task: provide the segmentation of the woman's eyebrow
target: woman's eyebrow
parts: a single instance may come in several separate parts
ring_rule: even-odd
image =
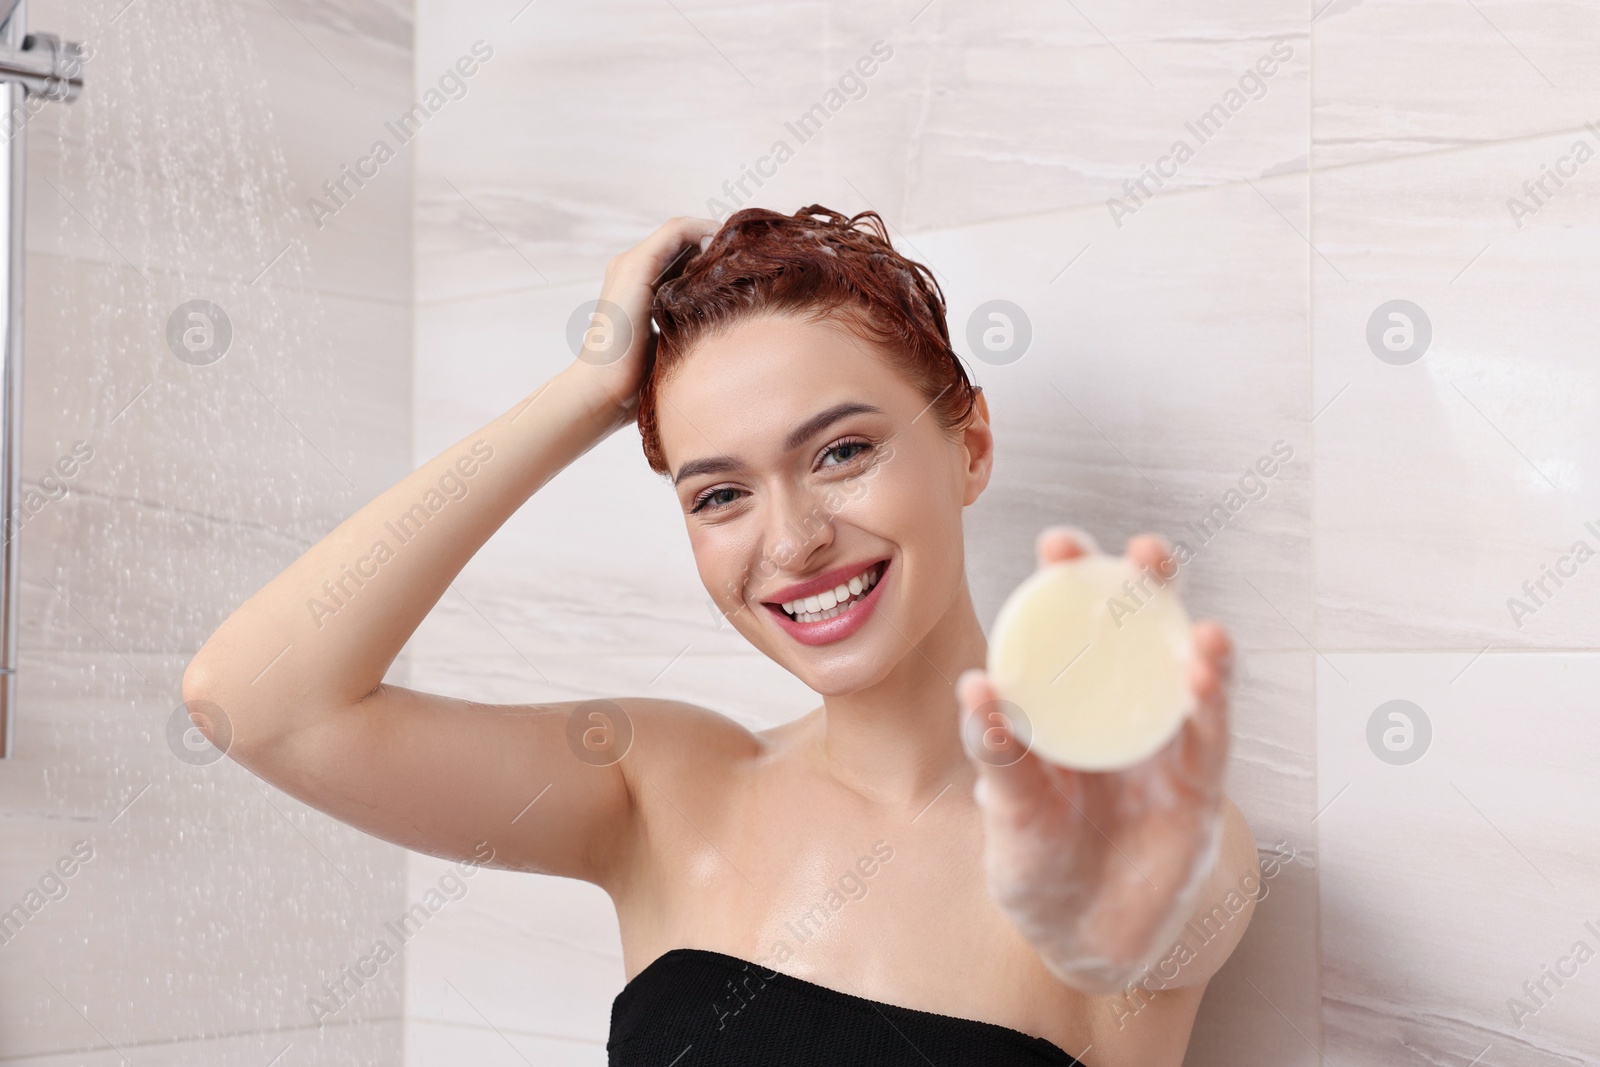
[[[844,402],[827,409],[811,417],[792,430],[784,440],[784,451],[792,451],[835,422],[854,414],[865,413],[882,413],[880,408],[864,402]]]
[[[792,451],[837,421],[856,414],[867,413],[882,414],[882,409],[864,402],[853,401],[837,404],[810,417],[790,431],[784,440],[784,451]],[[673,482],[675,486],[688,477],[705,474],[716,474],[738,469],[742,464],[736,458],[729,456],[714,456],[689,461],[679,468]]]
[[[674,487],[687,478],[703,474],[715,474],[738,469],[740,465],[739,461],[730,456],[715,456],[690,461],[680,467],[673,481]]]

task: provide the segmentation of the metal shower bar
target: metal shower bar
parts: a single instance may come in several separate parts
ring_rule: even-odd
[[[0,553],[0,758],[11,757],[17,704],[18,634],[20,622],[20,546],[15,521],[21,488],[24,262],[25,130],[28,94],[69,103],[81,93],[84,52],[80,43],[63,41],[51,34],[26,34],[26,0],[0,0],[0,102],[4,107],[0,131],[0,244],[6,251],[0,258],[0,395],[0,516],[3,520],[4,546]]]

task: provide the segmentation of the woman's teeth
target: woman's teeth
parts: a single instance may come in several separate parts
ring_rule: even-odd
[[[882,563],[877,563],[848,581],[832,589],[810,597],[782,603],[782,609],[797,621],[804,623],[817,622],[834,617],[844,612],[858,599],[864,596],[876,583],[882,572]]]

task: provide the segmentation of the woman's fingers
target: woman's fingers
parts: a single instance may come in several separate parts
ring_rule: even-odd
[[[1079,527],[1068,525],[1055,525],[1043,530],[1036,539],[1037,564],[1042,567],[1054,563],[1100,552],[1092,535]],[[1154,575],[1162,585],[1176,578],[1179,567],[1166,540],[1154,534],[1141,534],[1129,539],[1124,551],[1136,568]]]
[[[713,220],[695,217],[675,217],[667,221],[638,245],[612,262],[618,271],[636,282],[646,282],[652,290],[677,266],[695,250],[702,248],[705,241],[719,229],[719,224]]]
[[[1220,794],[1222,776],[1225,769],[1228,743],[1227,708],[1227,677],[1223,666],[1210,656],[1202,655],[1189,665],[1188,680],[1196,701],[1195,712],[1185,721],[1171,754],[1170,768],[1181,785],[1203,797]]]
[[[604,392],[617,404],[631,406],[625,418],[631,422],[636,415],[636,396],[646,367],[653,357],[658,337],[652,326],[652,308],[658,287],[665,279],[676,276],[700,247],[720,226],[710,218],[676,217],[668,220],[636,245],[610,259],[606,267],[598,302],[591,312],[579,360],[595,369],[583,372],[598,379]]]
[[[962,672],[958,677],[956,686],[963,746],[969,757],[983,765],[1009,761],[1016,755],[1016,748],[1008,750],[1007,746],[1020,744],[1010,729],[1005,705],[999,701],[985,671],[975,668]]]
[[[1154,575],[1161,585],[1176,579],[1178,566],[1165,539],[1153,534],[1146,533],[1130,538],[1126,547],[1126,554],[1140,572]]]
[[[978,772],[977,793],[980,803],[987,807],[999,806],[995,814],[1005,813],[1015,820],[1024,821],[1034,806],[1045,801],[1045,795],[1051,788],[1048,772],[1041,758],[1029,750],[1027,739],[1032,733],[1022,720],[1023,711],[998,697],[984,672],[975,668],[963,672],[957,679],[956,689],[962,744]]]
[[[602,287],[601,297],[621,306],[629,317],[628,327],[635,332],[648,332],[649,312],[655,289],[667,278],[676,274],[688,260],[720,226],[714,220],[692,217],[677,217],[668,220],[639,243],[614,257],[607,265]]]
[[[995,691],[984,669],[972,668],[960,673],[956,683],[956,696],[964,711],[978,707],[989,701],[996,699]]]
[[[1098,552],[1098,547],[1092,535],[1078,527],[1067,525],[1058,525],[1047,528],[1039,534],[1036,540],[1036,549],[1039,567],[1046,566],[1050,564]]]
[[[1225,630],[1219,623],[1209,620],[1196,623],[1193,629],[1193,638],[1196,649],[1202,658],[1209,661],[1216,669],[1225,685],[1231,678],[1233,663],[1232,643]]]

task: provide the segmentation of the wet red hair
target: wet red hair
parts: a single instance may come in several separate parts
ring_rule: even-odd
[[[660,332],[654,356],[646,368],[639,395],[637,421],[647,462],[657,473],[668,474],[656,417],[657,391],[698,342],[744,318],[765,313],[834,320],[879,350],[887,362],[919,389],[942,428],[951,434],[965,427],[974,408],[977,390],[950,344],[943,293],[929,268],[902,256],[892,246],[880,215],[869,210],[850,217],[812,204],[789,216],[762,208],[745,208],[728,217],[705,250],[691,249],[680,273],[659,285],[651,313]]]

